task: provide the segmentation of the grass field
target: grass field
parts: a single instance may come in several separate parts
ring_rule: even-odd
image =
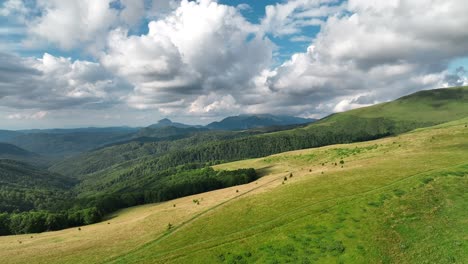
[[[218,169],[254,167],[264,176],[255,183],[214,191],[159,204],[140,206],[120,211],[102,223],[54,232],[26,235],[0,237],[0,263],[253,263],[468,263],[468,122],[468,117],[461,120],[429,128],[421,129],[399,136],[361,143],[331,146],[283,153],[268,157],[218,165]]]

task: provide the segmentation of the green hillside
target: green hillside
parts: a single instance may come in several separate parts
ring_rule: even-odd
[[[0,141],[0,158],[11,156],[23,157],[28,158],[26,157],[36,156],[38,156],[37,155],[31,152],[25,150],[14,145],[6,143],[1,143]]]
[[[468,118],[433,127],[420,129],[401,135],[367,142],[329,146],[283,153],[267,157],[241,161],[214,166],[218,170],[254,167],[264,177],[252,183],[182,198],[164,203],[134,207],[115,213],[106,222],[56,232],[27,235],[0,237],[0,258],[6,263],[275,263],[467,263],[468,251],[466,222],[468,218],[468,162]]]
[[[224,119],[218,122],[214,122],[207,125],[208,128],[218,130],[244,130],[256,128],[276,126],[282,126],[304,124],[310,123],[316,121],[315,119],[311,119],[289,116],[276,116],[269,114],[259,114],[257,115],[247,115],[231,116]]]
[[[165,154],[179,150],[203,144],[209,142],[215,142],[250,136],[255,134],[262,133],[262,131],[242,132],[226,132],[211,131],[203,133],[197,133],[187,138],[178,139],[142,138],[136,138],[128,142],[120,144],[115,144],[104,147],[56,163],[49,170],[67,175],[81,176],[93,173],[110,168],[117,165],[126,165],[146,161]]]
[[[125,140],[131,137],[132,133],[127,130],[108,130],[90,129],[89,131],[83,128],[84,132],[79,130],[67,132],[68,131],[61,132],[61,130],[54,132],[41,131],[36,133],[23,133],[15,137],[8,139],[8,143],[11,143],[29,151],[46,156],[50,156],[56,158],[61,158],[78,154],[82,152],[91,150],[100,146],[114,142]]]
[[[358,116],[366,118],[385,118],[397,121],[407,122],[411,123],[415,122],[419,123],[438,124],[466,117],[468,109],[468,87],[457,87],[453,88],[448,88],[420,91],[410,95],[401,98],[391,102],[375,105],[370,107],[366,107],[353,110],[340,114],[342,116]],[[330,118],[332,121],[337,115]]]
[[[50,166],[50,160],[44,157],[32,152],[26,150],[14,145],[6,143],[0,143],[0,160],[5,159],[13,160],[30,163],[31,164],[42,167],[46,167]]]
[[[80,187],[81,192],[93,192],[97,189],[103,192],[107,190],[118,191],[125,191],[126,187],[133,184],[135,177],[139,178],[141,184],[145,185],[144,178],[150,186],[154,172],[165,170],[186,164],[195,163],[201,165],[232,161],[269,155],[287,151],[322,146],[339,143],[345,143],[369,140],[397,134],[421,127],[425,127],[457,119],[468,116],[468,87],[423,91],[399,99],[395,101],[333,115],[322,120],[305,127],[270,133],[253,134],[245,133],[231,133],[225,132],[218,134],[210,132],[179,140],[152,142],[132,142],[105,148],[70,159],[53,166],[50,170],[67,175],[78,175],[84,180]],[[87,186],[94,186],[90,190]]]
[[[59,203],[67,201],[70,197],[68,191],[77,182],[73,179],[58,175],[22,162],[4,159],[0,159],[0,212],[16,212],[34,210],[32,209],[40,210],[53,208]]]
[[[67,179],[73,178],[74,184],[58,192],[60,197],[53,202],[54,192],[48,192],[40,202],[32,204],[30,200],[39,200],[26,195],[16,196],[7,190],[10,199],[15,200],[16,205],[7,199],[4,211],[10,212],[0,224],[5,228],[4,234],[13,234],[53,230],[85,224],[94,223],[103,219],[106,215],[119,209],[137,205],[165,201],[176,198],[246,183],[256,180],[257,175],[248,171],[218,172],[212,170],[208,167],[224,162],[264,156],[287,151],[334,144],[371,140],[397,134],[417,128],[468,115],[467,102],[467,88],[453,88],[417,93],[389,103],[333,115],[309,126],[275,132],[271,132],[267,129],[237,132],[222,132],[212,131],[197,133],[182,139],[139,138],[127,143],[110,145],[56,164],[49,169],[55,175],[65,175]],[[35,194],[35,186],[25,186],[21,192],[27,194],[29,189]],[[13,212],[15,207],[21,204],[23,213],[18,216]],[[413,111],[405,117],[395,114],[403,111]],[[61,219],[54,222],[47,220],[52,217]],[[443,114],[438,111],[450,111],[451,114]],[[71,131],[66,135],[72,137],[75,133]],[[432,116],[438,116],[434,121]]]

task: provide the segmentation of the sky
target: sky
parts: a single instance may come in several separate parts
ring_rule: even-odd
[[[424,89],[468,85],[468,5],[462,0],[293,0],[289,1],[257,0],[253,1],[241,0],[69,0],[0,0],[0,129],[61,128],[96,126],[147,126],[164,117],[191,124],[205,124],[231,115],[266,113],[318,118],[337,112],[388,101]]]

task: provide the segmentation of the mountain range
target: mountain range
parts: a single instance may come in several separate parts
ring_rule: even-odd
[[[0,142],[10,143],[29,151],[53,158],[68,157],[98,148],[113,144],[131,141],[159,141],[162,139],[172,139],[183,138],[198,133],[206,132],[210,130],[236,131],[257,128],[275,127],[276,130],[286,129],[291,128],[287,125],[298,125],[312,122],[315,120],[288,116],[260,115],[241,115],[226,118],[219,122],[214,122],[205,126],[199,125],[190,125],[174,122],[166,118],[162,119],[156,123],[143,128],[121,127],[95,128],[96,127],[68,129],[39,129],[12,131],[6,130],[0,130]]]
[[[295,125],[306,124],[316,121],[316,119],[303,118],[290,116],[278,116],[267,114],[261,114],[259,115],[244,115],[234,116],[228,117],[218,122],[214,122],[207,125],[206,127],[211,129],[222,130],[245,130],[262,127],[281,126]]]

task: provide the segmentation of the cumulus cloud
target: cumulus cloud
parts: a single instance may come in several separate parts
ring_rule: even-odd
[[[22,16],[26,14],[28,10],[23,1],[19,0],[6,0],[0,7],[0,15],[5,16],[18,15]]]
[[[236,101],[233,96],[229,94],[223,96],[219,96],[213,93],[208,94],[210,95],[204,95],[200,96],[194,101],[190,105],[189,109],[189,113],[198,114],[202,114],[214,116],[224,116],[238,112],[240,112],[241,107]]]
[[[151,6],[148,13],[148,17],[153,18],[159,17],[168,13],[176,9],[180,4],[181,0],[152,0],[151,2]]]
[[[109,104],[116,104],[124,94],[128,93],[128,89],[132,89],[125,82],[115,77],[97,63],[77,60],[73,62],[70,58],[56,57],[46,53],[41,59],[27,58],[22,58],[11,55],[0,54],[3,63],[0,67],[0,101],[3,106],[7,106],[19,109],[44,109],[48,110],[79,107],[98,108],[105,107]]]
[[[52,44],[63,50],[70,50],[84,47],[86,51],[95,54],[103,49],[107,35],[109,31],[119,26],[123,26],[131,28],[137,25],[146,17],[145,0],[102,0],[98,1],[92,0],[73,1],[51,0],[36,0],[34,8],[35,12],[39,11],[39,16],[34,16],[30,22],[26,22],[29,32],[29,36],[24,42],[25,45],[30,47],[45,46]]]
[[[108,116],[116,116],[120,105],[124,110],[178,116],[193,116],[212,118],[241,113],[276,113],[315,117],[389,100],[422,89],[468,84],[465,67],[448,73],[448,64],[455,59],[468,56],[468,19],[467,15],[468,7],[463,0],[396,0],[380,1],[358,0],[293,0],[267,6],[265,16],[256,24],[249,21],[241,14],[250,8],[246,5],[228,6],[213,0],[169,0],[131,0],[73,1],[45,0],[29,1],[7,0],[0,7],[0,14],[10,17],[15,16],[27,27],[27,43],[34,45],[40,43],[63,50],[71,50],[74,56],[84,49],[91,60],[74,60],[45,53],[38,59],[0,53],[0,104],[10,109],[7,116],[24,120],[42,111],[55,117],[54,109],[114,109]],[[278,66],[272,57],[279,50],[269,38],[310,43],[307,49],[292,56]],[[312,26],[320,28],[318,35],[309,35],[305,29]],[[142,34],[134,28],[149,20],[146,31]],[[20,113],[11,109],[29,109]]]
[[[443,86],[447,74],[446,69],[451,59],[468,55],[468,32],[460,29],[468,27],[468,17],[461,15],[468,11],[462,0],[448,1],[437,0],[399,1],[374,1],[350,0],[348,4],[349,14],[341,14],[330,17],[322,26],[321,31],[306,52],[293,55],[291,59],[276,69],[274,75],[266,81],[272,92],[272,97],[279,102],[287,105],[293,97],[307,98],[308,104],[312,107],[328,102],[333,102],[326,111],[341,111],[362,105],[354,102],[352,97],[366,92],[378,101],[385,101],[418,90]]]
[[[323,24],[328,16],[334,14],[338,13],[344,10],[345,4],[341,4],[336,0],[292,0],[284,3],[280,3],[273,5],[268,5],[265,10],[266,14],[262,20],[261,25],[264,30],[277,36],[291,35],[300,33],[304,27],[311,26],[319,26]]]
[[[204,0],[195,2],[187,1],[182,1],[180,6],[169,15],[164,18],[150,22],[148,34],[137,36],[128,36],[126,31],[119,29],[112,32],[108,42],[108,52],[101,57],[101,63],[117,74],[129,80],[135,87],[134,92],[128,97],[128,101],[132,106],[143,109],[155,108],[165,112],[172,112],[178,110],[187,110],[200,95],[211,93],[210,97],[218,96],[221,101],[225,93],[230,93],[234,96],[253,88],[252,79],[270,64],[273,44],[261,34],[258,34],[258,28],[245,20],[236,8],[219,4],[214,1]],[[189,110],[194,114],[196,109],[202,109],[194,107]]]
[[[23,120],[39,120],[45,118],[48,114],[48,112],[46,111],[37,111],[39,112],[29,113],[30,114],[19,113],[11,114],[7,116],[7,119],[14,120],[14,119]]]

